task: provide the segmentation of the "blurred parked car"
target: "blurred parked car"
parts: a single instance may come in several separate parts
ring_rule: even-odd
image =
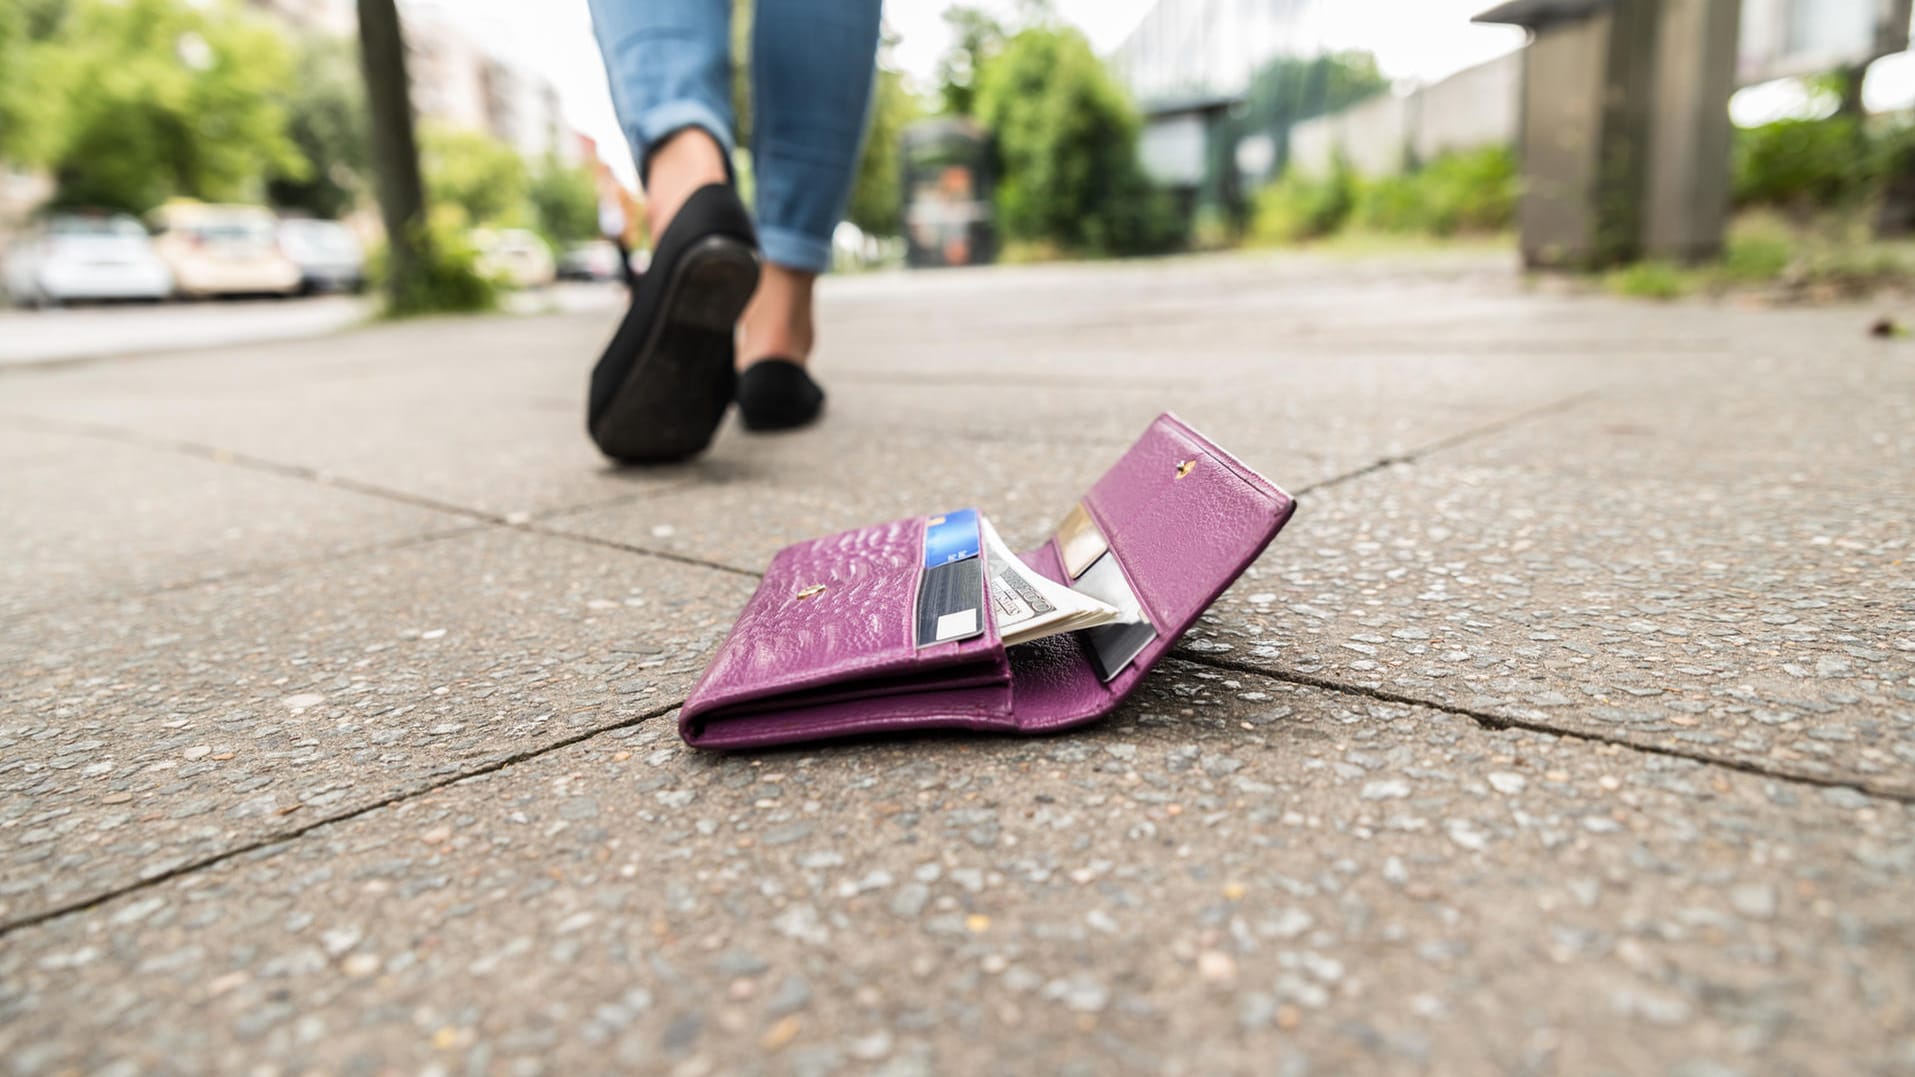
[[[173,275],[157,254],[145,228],[133,217],[117,214],[65,214],[52,216],[25,231],[9,248],[5,263],[5,290],[14,303],[30,306],[52,305],[75,300],[130,299],[161,300],[173,293]]]
[[[266,209],[253,206],[175,202],[154,212],[158,252],[173,271],[176,291],[183,296],[258,294],[288,295],[300,290],[302,280],[301,268],[279,247],[276,218]]]
[[[278,241],[282,250],[298,266],[301,276],[300,291],[308,293],[327,291],[361,291],[365,283],[365,259],[362,245],[349,228],[335,221],[297,218],[280,220],[278,227]]]
[[[478,269],[484,274],[516,288],[536,287],[550,284],[555,278],[555,265],[550,249],[535,233],[522,229],[482,230],[473,232],[472,239],[478,253]]]
[[[609,241],[599,240],[573,246],[562,255],[557,266],[557,277],[562,280],[601,281],[622,279],[619,263],[620,254],[616,245]]]

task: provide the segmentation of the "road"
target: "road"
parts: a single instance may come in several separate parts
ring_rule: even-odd
[[[585,374],[617,311],[424,320],[251,346],[0,372],[0,1054],[11,1074],[116,1073],[1906,1073],[1915,1062],[1915,485],[1915,342],[1868,337],[1877,309],[1648,304],[1536,290],[1506,260],[1354,260],[1288,255],[835,279],[822,294],[824,424],[780,437],[727,428],[701,461],[648,471],[607,468],[581,432]],[[1016,548],[1036,544],[1161,410],[1170,409],[1300,497],[1291,525],[1113,715],[1063,736],[907,736],[733,756],[688,750],[674,715],[780,546],[855,526],[976,504]]]
[[[47,311],[0,310],[0,367],[186,350],[311,337],[337,332],[367,320],[373,308],[370,300],[349,296],[323,296],[306,298],[225,300],[156,304],[89,304]],[[568,283],[507,296],[507,308],[520,313],[606,309],[621,302],[622,290],[615,285]]]

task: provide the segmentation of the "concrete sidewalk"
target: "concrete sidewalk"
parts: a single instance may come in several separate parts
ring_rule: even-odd
[[[9,1072],[1590,1072],[1911,1072],[1915,1062],[1915,710],[1915,344],[1867,338],[1872,311],[1645,305],[1531,293],[1509,267],[1475,257],[1397,262],[1238,258],[840,279],[825,292],[827,425],[774,439],[728,429],[706,459],[656,472],[606,469],[583,436],[580,397],[606,314],[416,322],[300,342],[0,373],[0,1054]],[[679,746],[672,715],[777,547],[838,528],[975,503],[1017,544],[1034,543],[1161,409],[1171,408],[1302,498],[1298,518],[1117,717],[1074,735],[1036,740],[936,736],[728,758]]]

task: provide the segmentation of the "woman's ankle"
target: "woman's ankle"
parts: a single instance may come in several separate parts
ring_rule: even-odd
[[[802,365],[807,364],[816,342],[813,296],[817,275],[769,263],[764,268],[758,287],[740,320],[740,338],[737,354],[740,370],[766,358],[786,359]]]
[[[708,184],[725,182],[729,179],[723,147],[706,131],[696,127],[687,127],[674,132],[652,150],[646,163],[645,189],[647,222],[654,245],[691,194]]]

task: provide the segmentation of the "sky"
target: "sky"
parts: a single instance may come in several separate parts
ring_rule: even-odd
[[[598,141],[602,155],[629,184],[636,176],[611,106],[585,0],[547,0],[533,5],[518,0],[408,0],[407,7],[429,7],[457,26],[489,52],[549,77],[558,89],[568,119],[574,127]],[[1333,0],[1323,6],[1322,44],[1328,48],[1367,48],[1375,52],[1385,74],[1400,80],[1434,80],[1518,47],[1524,39],[1521,30],[1470,25],[1468,16],[1490,5],[1490,0]],[[936,62],[951,40],[941,16],[954,0],[885,0],[886,24],[900,39],[891,60],[927,92],[933,86]],[[1054,0],[1053,8],[1062,20],[1078,26],[1101,55],[1113,51],[1147,13],[1154,0]],[[1016,0],[971,0],[1008,18],[1016,11]]]

